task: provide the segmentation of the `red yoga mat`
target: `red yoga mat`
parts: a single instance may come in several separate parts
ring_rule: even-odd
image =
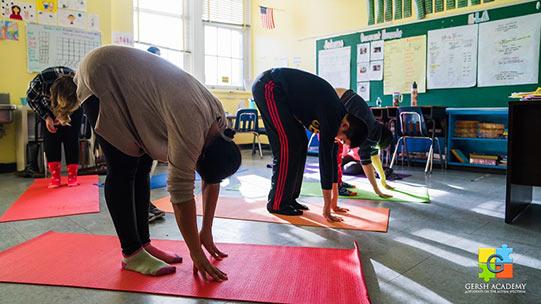
[[[390,210],[387,208],[363,207],[350,205],[342,205],[350,210],[346,213],[334,213],[343,218],[344,222],[328,222],[323,216],[323,207],[321,204],[305,203],[310,210],[304,211],[302,216],[288,216],[269,213],[266,208],[267,201],[256,200],[240,197],[226,197],[220,196],[217,205],[214,217],[242,220],[257,221],[304,226],[326,227],[331,228],[348,229],[368,231],[387,232]],[[173,208],[169,196],[153,201],[153,204],[158,208],[166,212],[173,213]],[[196,195],[196,201],[197,215],[202,215],[202,199],[201,195]]]
[[[16,221],[23,220],[53,217],[79,214],[100,212],[99,205],[99,188],[93,185],[98,182],[98,175],[90,176],[79,176],[78,179],[80,186],[74,187],[67,187],[67,177],[62,177],[62,186],[54,189],[48,189],[50,179],[36,179],[34,182],[0,218],[0,222]]]
[[[292,247],[240,244],[218,244],[219,248],[230,255],[222,261],[210,260],[228,275],[229,280],[219,283],[215,282],[205,283],[199,275],[194,276],[187,248],[184,242],[168,240],[153,240],[153,244],[161,248],[177,252],[184,257],[184,262],[176,265],[176,273],[159,277],[146,276],[135,272],[120,269],[121,255],[118,238],[111,236],[48,232],[0,253],[0,282],[7,282],[91,288],[231,300],[280,303],[370,303],[363,275],[358,249],[343,249]]]

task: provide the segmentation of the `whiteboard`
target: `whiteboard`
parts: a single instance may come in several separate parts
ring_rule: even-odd
[[[350,88],[350,76],[351,46],[346,47],[332,49],[322,50],[319,51],[318,71],[318,75],[330,83],[334,88]]]
[[[428,31],[427,77],[427,89],[458,88],[472,87],[476,85],[477,75],[477,46],[478,24]]]
[[[479,47],[478,62],[479,66],[478,77],[478,87],[511,85],[520,84],[534,84],[538,83],[540,39],[541,29],[541,13],[537,13],[520,17],[504,19],[496,21],[483,23],[479,24]]]
[[[73,69],[77,68],[81,60],[87,53],[101,45],[101,34],[98,32],[90,32],[82,30],[65,28],[47,25],[31,24],[27,24],[27,68],[28,72],[40,72],[45,69],[52,66],[65,66]]]

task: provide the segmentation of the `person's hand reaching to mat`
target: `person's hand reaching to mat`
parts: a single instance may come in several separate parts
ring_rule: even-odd
[[[387,189],[392,190],[396,188],[386,183],[383,183],[382,181],[382,186]]]
[[[392,195],[388,194],[386,194],[382,192],[378,189],[374,191],[376,192],[376,194],[381,197],[384,198],[389,198],[393,197]]]
[[[200,233],[200,240],[202,244],[211,256],[217,260],[222,260],[223,258],[229,256],[225,253],[220,251],[216,246],[213,240],[213,237],[211,232],[206,232],[202,230]]]
[[[207,275],[208,274],[213,280],[217,282],[221,282],[228,279],[227,274],[223,272],[219,269],[210,263],[205,254],[203,248],[195,253],[191,253],[191,258],[194,264],[193,269],[194,275],[200,272],[205,282],[209,282]]]

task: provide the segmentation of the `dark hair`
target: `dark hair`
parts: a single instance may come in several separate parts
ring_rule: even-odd
[[[240,150],[236,144],[232,141],[227,140],[220,136],[214,142],[204,149],[197,163],[197,171],[205,182],[211,184],[218,184],[225,178],[235,173],[241,165],[241,155]]]
[[[51,97],[51,107],[56,118],[64,125],[69,123],[70,121],[69,115],[76,110],[79,106],[77,95],[77,87],[73,80],[73,74],[62,75],[56,79],[50,89]]]
[[[379,148],[383,150],[387,148],[392,142],[394,138],[393,133],[386,127],[382,125],[382,130],[380,139],[378,144]]]
[[[14,10],[16,7],[18,10],[17,16],[18,14],[19,16],[21,12],[21,8],[17,5],[13,5],[12,8],[12,13],[15,14],[16,14]]]
[[[344,132],[346,136],[350,142],[350,147],[353,148],[359,147],[366,139],[368,134],[367,126],[363,121],[352,115],[346,113],[346,118],[349,123],[349,128]]]
[[[160,52],[160,49],[154,46],[152,46],[148,48],[147,51],[151,53],[156,54],[158,52]]]

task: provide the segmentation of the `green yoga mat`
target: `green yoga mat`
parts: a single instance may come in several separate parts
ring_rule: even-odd
[[[368,200],[379,200],[401,202],[424,203],[430,203],[429,193],[426,187],[417,187],[394,183],[392,185],[396,187],[394,190],[383,190],[383,192],[394,196],[391,198],[382,198],[373,192],[371,185],[362,183],[355,183],[356,187],[349,190],[357,192],[357,196],[339,196],[342,198]],[[244,183],[225,188],[228,190],[241,191],[244,196],[255,198],[256,197],[264,197],[269,194],[270,187],[266,185],[260,185],[248,183]],[[322,197],[321,187],[320,183],[314,182],[303,182],[300,196],[315,196]]]

